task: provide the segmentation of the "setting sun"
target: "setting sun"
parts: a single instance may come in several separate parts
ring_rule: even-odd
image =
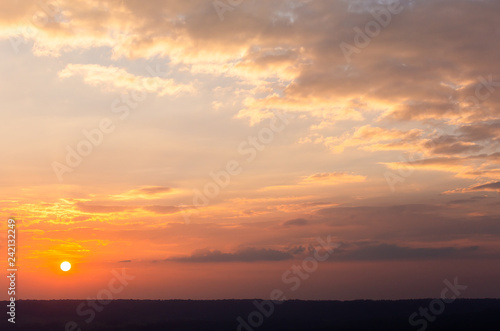
[[[66,272],[70,270],[71,268],[71,264],[69,262],[65,261],[66,262],[62,262],[60,266],[61,270]]]

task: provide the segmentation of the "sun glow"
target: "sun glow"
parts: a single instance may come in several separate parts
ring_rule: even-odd
[[[71,264],[69,262],[65,261],[63,262],[62,262],[60,266],[61,270],[66,272],[70,270],[71,268]]]

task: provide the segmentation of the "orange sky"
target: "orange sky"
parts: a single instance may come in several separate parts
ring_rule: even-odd
[[[499,194],[500,76],[497,68],[500,46],[499,1],[462,0],[337,0],[247,1],[231,6],[209,1],[69,0],[1,1],[0,6],[0,153],[0,206],[5,224],[10,217],[17,220],[18,298],[47,299],[93,297],[115,277],[112,271],[125,272],[133,277],[116,298],[266,298],[273,288],[290,289],[282,274],[323,248],[317,238],[329,239],[336,250],[287,297],[306,299],[394,299],[438,296],[444,279],[458,278],[468,286],[466,297],[498,297],[500,242]],[[58,266],[65,259],[73,264],[71,272],[63,273]],[[0,233],[0,249],[6,251],[7,230]]]

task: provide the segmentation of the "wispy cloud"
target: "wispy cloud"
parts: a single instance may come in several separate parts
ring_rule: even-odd
[[[104,66],[96,64],[68,64],[64,69],[59,72],[59,78],[68,78],[74,76],[81,76],[86,84],[93,86],[99,87],[108,92],[115,92],[127,90],[145,92],[155,93],[160,96],[169,95],[176,95],[180,93],[194,93],[194,89],[192,85],[176,83],[173,79],[168,79],[157,77],[136,76],[121,68],[113,66]]]
[[[108,197],[113,200],[132,200],[137,199],[150,200],[162,198],[166,195],[174,194],[179,192],[179,190],[174,189],[170,187],[158,186],[148,186],[134,189],[133,189],[123,193],[115,195]]]
[[[246,262],[269,261],[280,261],[294,258],[292,254],[288,252],[264,248],[244,248],[246,249],[241,249],[233,253],[225,253],[218,250],[209,250],[207,249],[194,251],[192,255],[181,257],[173,257],[166,259],[167,261],[201,263],[212,262]]]

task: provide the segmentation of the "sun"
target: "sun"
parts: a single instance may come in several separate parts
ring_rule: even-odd
[[[62,262],[60,266],[61,270],[66,272],[70,270],[71,268],[71,264],[69,262],[65,261],[63,262]]]

